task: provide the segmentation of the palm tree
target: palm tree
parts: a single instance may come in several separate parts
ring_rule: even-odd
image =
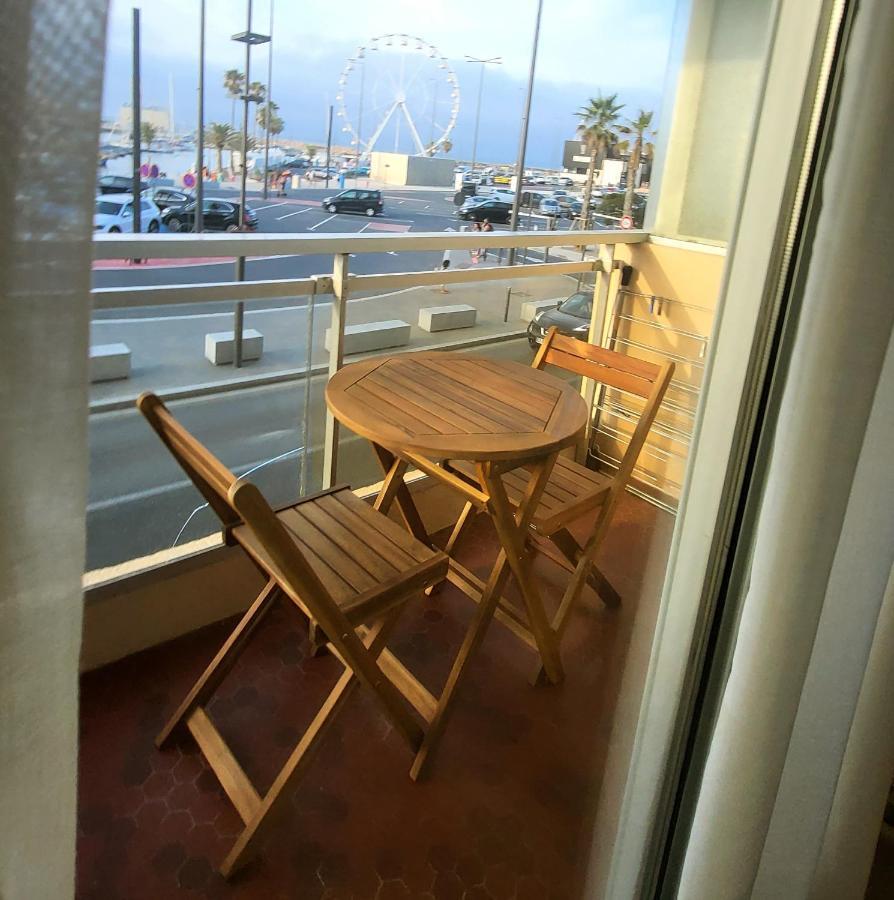
[[[631,119],[619,127],[619,132],[632,137],[632,144],[629,140],[624,142],[629,152],[627,163],[627,179],[622,216],[631,216],[636,176],[642,159],[651,157],[654,150],[653,144],[649,141],[645,140],[646,136],[654,137],[655,133],[651,127],[654,112],[641,110],[635,119]]]
[[[593,182],[598,155],[618,140],[614,129],[624,104],[617,104],[617,93],[603,97],[600,92],[596,98],[592,98],[575,114],[581,121],[576,132],[586,145],[589,159],[583,202],[582,217],[585,224],[589,222],[589,214]]]
[[[147,151],[151,151],[151,146],[157,136],[157,128],[149,122],[143,121],[140,126],[141,143],[146,145]],[[147,152],[147,163],[151,162],[151,153]]]
[[[254,81],[249,84],[247,94],[254,99],[251,101],[256,103],[256,116],[257,118],[257,111],[260,107],[260,104],[264,102],[266,98],[266,85],[260,82]],[[257,119],[256,117],[252,128],[253,133],[252,136],[255,137],[257,133],[256,129]]]
[[[305,147],[305,152],[310,162],[313,162],[319,149],[316,145],[311,144],[307,144]]]
[[[272,134],[277,134],[282,131],[283,125],[283,120],[277,115],[279,107],[274,101],[270,100],[269,102],[258,107],[256,115],[256,122],[263,132],[267,130],[267,117],[270,116],[270,130]],[[275,128],[278,122],[279,128]]]
[[[217,159],[217,171],[222,173],[223,167],[223,150],[229,147],[230,141],[234,132],[230,125],[223,123],[210,123],[207,127],[205,133],[205,144],[216,151]]]
[[[231,98],[232,103],[231,108],[231,119],[230,128],[235,130],[235,105],[236,101],[241,95],[243,91],[245,82],[245,75],[235,68],[225,71],[223,83],[227,96]]]

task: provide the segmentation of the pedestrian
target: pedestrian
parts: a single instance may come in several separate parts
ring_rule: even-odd
[[[486,217],[482,223],[481,228],[482,233],[489,233],[494,231],[493,226]],[[484,247],[481,251],[482,261],[486,261],[487,255],[487,247]]]
[[[473,264],[477,264],[479,260],[479,256],[482,251],[478,248],[471,248],[470,253],[471,259]],[[471,227],[471,231],[480,233],[482,230],[482,226],[480,222],[474,221]]]

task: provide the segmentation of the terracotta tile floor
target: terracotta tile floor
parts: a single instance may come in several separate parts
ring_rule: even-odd
[[[415,897],[443,900],[575,899],[581,895],[594,807],[612,726],[612,715],[642,586],[644,558],[665,560],[673,523],[669,516],[628,495],[621,508],[599,563],[626,600],[621,610],[607,611],[589,591],[563,645],[567,681],[559,687],[532,688],[527,681],[533,657],[502,625],[494,623],[472,667],[429,779],[417,785],[408,778],[411,754],[363,691],[355,691],[294,795],[287,815],[271,829],[262,857],[227,884],[216,870],[240,830],[241,822],[187,734],[172,750],[155,751],[153,737],[233,626],[231,619],[85,675],[82,682],[77,897],[101,900],[180,897],[392,900]],[[334,659],[307,657],[306,629],[295,611],[282,605],[269,616],[213,701],[210,713],[255,784],[265,790],[341,668]],[[449,585],[433,597],[410,604],[390,647],[437,692],[470,619],[471,603]],[[491,525],[481,516],[465,540],[459,557],[476,571],[483,572],[495,553]],[[547,594],[556,598],[565,574],[545,559],[536,564]]]

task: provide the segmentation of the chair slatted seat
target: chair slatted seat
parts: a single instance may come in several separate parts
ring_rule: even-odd
[[[347,486],[335,487],[274,512],[255,485],[237,478],[175,419],[156,395],[147,392],[138,399],[138,408],[220,518],[226,542],[241,546],[268,582],[156,738],[156,745],[161,749],[177,730],[188,729],[246,825],[219,870],[227,878],[257,853],[260,835],[303,775],[326,730],[356,684],[361,684],[375,696],[387,716],[418,758],[438,701],[386,647],[387,639],[409,599],[447,578],[448,557],[423,543],[374,508],[358,499]],[[206,711],[208,702],[245,647],[255,629],[276,601],[285,600],[325,633],[329,648],[346,668],[266,793],[258,793]]]

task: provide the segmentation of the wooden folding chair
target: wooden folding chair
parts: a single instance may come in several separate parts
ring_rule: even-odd
[[[438,701],[384,646],[408,598],[445,579],[449,558],[425,545],[381,513],[357,498],[347,486],[339,486],[274,512],[255,485],[239,480],[183,427],[153,393],[142,394],[137,403],[140,410],[220,518],[226,543],[241,545],[268,582],[155,740],[160,749],[181,724],[190,731],[246,825],[220,869],[227,878],[257,851],[259,835],[304,772],[326,729],[358,681],[370,690],[413,751],[418,754]],[[329,647],[346,669],[264,796],[254,788],[204,709],[211,697],[246,645],[252,633],[277,599],[286,599],[325,632]]]
[[[626,451],[614,475],[594,471],[564,457],[558,458],[529,527],[535,548],[571,572],[571,577],[551,624],[559,641],[567,625],[570,613],[579,600],[585,583],[589,583],[606,605],[614,606],[622,602],[619,595],[594,562],[607,533],[616,506],[628,484],[674,371],[673,362],[658,365],[560,335],[554,326],[546,335],[531,365],[539,370],[549,364],[586,377],[608,388],[613,388],[641,397],[644,403]],[[510,501],[516,508],[524,497],[530,476],[526,469],[515,469],[501,476]],[[598,509],[592,531],[582,547],[569,530],[570,523]],[[472,504],[466,504],[446,545],[446,553],[452,553],[472,509]],[[475,473],[461,463],[450,463],[454,470],[471,481]],[[543,677],[542,666],[534,679]]]

